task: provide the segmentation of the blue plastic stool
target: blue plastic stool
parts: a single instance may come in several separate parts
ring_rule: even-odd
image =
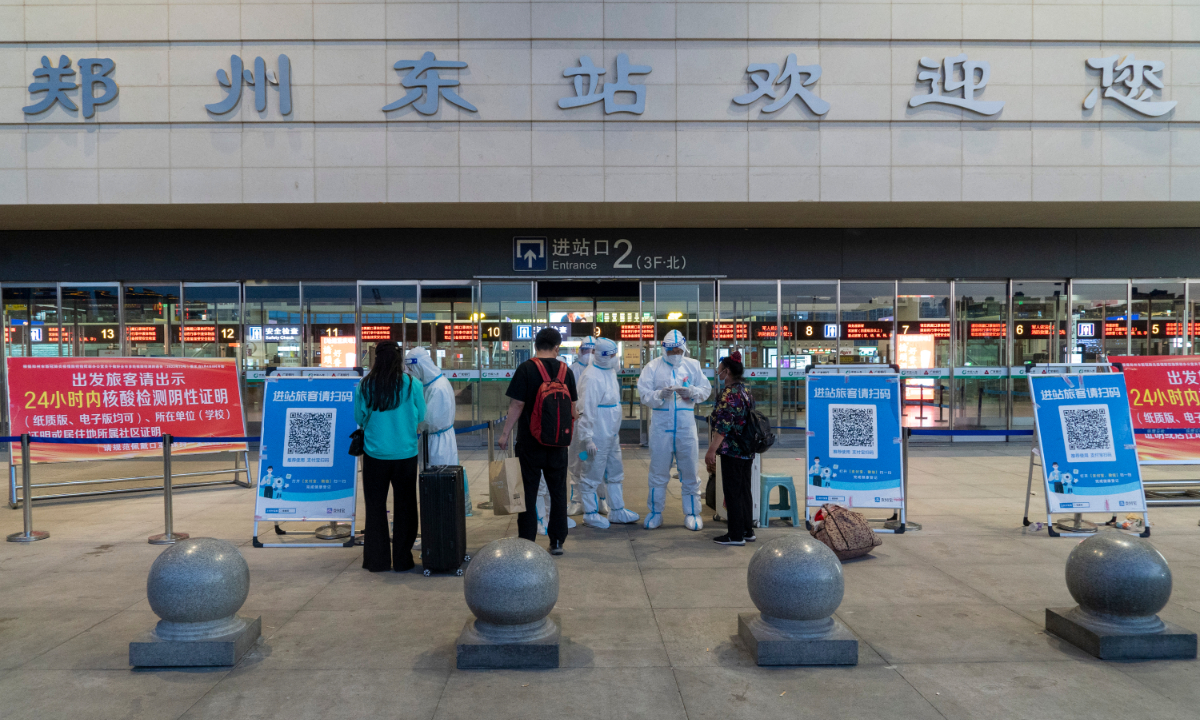
[[[799,527],[800,521],[796,499],[797,497],[793,477],[789,476],[761,474],[760,479],[760,501],[759,526],[764,528],[769,526],[769,521],[771,517],[790,518],[793,527]],[[780,497],[780,503],[775,505],[770,504],[770,490],[779,487]]]

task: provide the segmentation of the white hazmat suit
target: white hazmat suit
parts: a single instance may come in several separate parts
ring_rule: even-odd
[[[619,437],[622,414],[620,404],[620,386],[616,373],[618,363],[617,346],[612,340],[601,338],[596,342],[590,367],[585,370],[586,383],[578,404],[580,417],[576,425],[576,438],[585,445],[588,457],[581,480],[585,525],[601,529],[608,528],[611,523],[634,523],[641,517],[626,508],[623,498],[623,465]],[[606,487],[609,507],[607,520],[601,513],[601,500],[597,491],[602,485]]]
[[[583,461],[580,455],[585,449],[576,432],[568,449],[568,483],[569,487],[568,516],[581,514],[583,510],[581,499],[580,481],[583,471]],[[582,341],[577,355],[570,365],[570,369],[576,381],[577,396],[582,398],[584,393],[585,371],[592,361],[596,338],[589,336]],[[603,502],[605,494],[602,488],[600,495]],[[607,506],[603,506],[601,512],[607,512]]]
[[[428,350],[418,346],[406,353],[405,362],[408,371],[423,384],[426,409],[425,422],[429,434],[427,461],[429,465],[459,465],[457,442],[454,430],[454,423],[456,411],[456,401],[453,388],[440,369],[434,363]],[[472,516],[472,505],[466,478],[464,473],[465,515]]]
[[[643,368],[638,381],[639,400],[651,410],[649,445],[650,451],[648,514],[643,527],[650,529],[660,527],[673,458],[679,471],[686,528],[694,531],[703,529],[700,479],[697,472],[698,443],[694,406],[708,398],[712,391],[711,384],[697,361],[687,356],[686,340],[678,330],[672,330],[662,339],[663,355],[651,361]],[[671,349],[682,349],[682,354],[669,354]]]

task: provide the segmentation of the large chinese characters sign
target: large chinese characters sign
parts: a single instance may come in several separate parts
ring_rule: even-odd
[[[59,462],[100,459],[151,457],[161,455],[161,443],[139,439],[168,434],[185,437],[243,437],[245,428],[235,359],[114,358],[9,358],[7,362],[11,434],[50,438],[106,440],[95,444],[32,443],[31,458],[34,462]],[[187,454],[246,450],[246,443],[174,443],[172,452]]]
[[[1139,433],[1137,442],[1139,459],[1144,462],[1188,464],[1200,463],[1200,356],[1141,356],[1137,357],[1110,357],[1110,361],[1120,366],[1125,376],[1133,425]]]

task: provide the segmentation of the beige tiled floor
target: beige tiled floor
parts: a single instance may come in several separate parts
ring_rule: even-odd
[[[145,574],[160,549],[144,543],[147,536],[161,531],[161,497],[155,493],[38,503],[34,523],[53,537],[31,545],[0,543],[0,718],[472,718],[823,718],[1035,718],[1088,710],[1105,717],[1195,718],[1200,662],[1102,663],[1041,632],[1044,607],[1070,604],[1062,567],[1076,540],[1024,533],[1021,525],[1028,446],[1009,444],[914,446],[911,454],[910,515],[924,530],[885,539],[871,557],[846,563],[846,595],[838,616],[860,637],[860,665],[852,668],[759,669],[736,637],[736,613],[751,609],[743,570],[756,547],[723,548],[709,542],[724,526],[712,522],[699,534],[684,530],[677,483],[672,485],[663,529],[647,532],[638,525],[573,531],[559,563],[562,589],[555,614],[563,629],[562,668],[554,671],[459,671],[454,668],[454,641],[469,616],[458,577],[365,573],[359,549],[255,549],[250,545],[253,494],[236,486],[180,491],[176,499],[176,529],[237,542],[251,567],[253,588],[243,612],[263,615],[264,641],[235,668],[185,671],[129,670],[127,643],[156,621],[145,599]],[[1175,591],[1164,617],[1200,631],[1200,507],[1152,509],[1153,541],[1172,564]],[[515,520],[479,511],[468,521],[470,549],[515,532]],[[646,492],[647,451],[626,448],[627,504],[642,513]],[[801,450],[779,448],[767,458],[768,471],[798,471]],[[117,470],[79,465],[37,469],[39,481]],[[483,500],[483,453],[463,452],[477,502]],[[21,512],[0,509],[0,534],[20,529]],[[758,533],[764,539],[795,531],[780,523]]]

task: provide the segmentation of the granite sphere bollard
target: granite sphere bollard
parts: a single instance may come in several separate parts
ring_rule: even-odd
[[[739,634],[753,653],[758,665],[855,665],[858,660],[858,643],[848,629],[833,616],[844,596],[844,580],[841,561],[826,545],[807,534],[790,534],[764,543],[751,558],[747,573],[747,586],[751,599],[760,612],[739,614]]]
[[[236,546],[226,541],[212,538],[190,538],[170,546],[155,559],[147,578],[147,597],[152,610],[161,618],[154,630],[130,645],[130,663],[135,666],[196,666],[233,665],[260,637],[261,618],[245,618],[236,614],[248,597],[250,575],[248,565]]]
[[[534,668],[559,667],[560,629],[549,616],[557,601],[559,592],[559,577],[556,563],[546,550],[534,543],[520,538],[504,538],[490,543],[474,554],[464,576],[464,597],[476,619],[468,622],[457,643],[457,664],[459,668]]]
[[[1079,605],[1073,608],[1046,609],[1046,630],[1102,659],[1138,659],[1195,658],[1197,651],[1197,635],[1161,620],[1157,615],[1168,603],[1172,589],[1172,577],[1167,561],[1151,543],[1140,538],[1115,531],[1103,531],[1078,544],[1069,555],[1066,565],[1066,582],[1069,592]]]

